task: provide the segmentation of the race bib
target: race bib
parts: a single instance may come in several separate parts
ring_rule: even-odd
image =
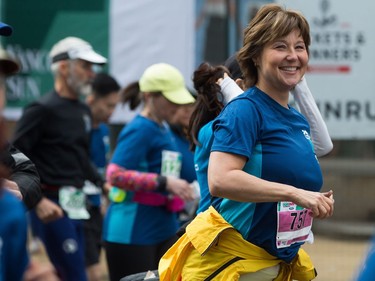
[[[69,218],[74,219],[89,219],[90,216],[86,208],[86,197],[83,191],[71,186],[64,186],[59,189],[59,201],[60,205],[66,212]]]
[[[86,180],[82,189],[85,194],[88,195],[98,195],[102,194],[101,188],[95,185],[91,182],[87,180]]]
[[[164,176],[173,176],[177,178],[180,178],[181,167],[182,163],[182,157],[181,153],[174,151],[163,150],[162,153],[162,160],[161,175]]]
[[[310,210],[299,206],[291,202],[278,202],[277,211],[277,229],[276,244],[277,248],[283,248],[288,247],[294,243],[301,242],[311,242],[313,236],[311,230],[313,218],[310,214]]]

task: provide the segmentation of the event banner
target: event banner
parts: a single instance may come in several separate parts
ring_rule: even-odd
[[[265,0],[115,0],[43,1],[1,0],[1,19],[14,27],[14,34],[8,38],[1,38],[3,46],[21,61],[22,69],[20,74],[9,79],[5,115],[9,119],[17,120],[24,106],[44,94],[52,88],[53,78],[51,74],[48,53],[52,45],[57,41],[67,36],[77,36],[89,41],[97,51],[110,59],[105,69],[116,78],[122,86],[139,79],[144,70],[151,64],[161,62],[169,63],[177,67],[183,73],[188,87],[192,87],[192,74],[202,61],[207,61],[213,64],[222,64],[229,55],[237,51],[242,45],[243,30],[261,5],[273,1]],[[351,0],[320,0],[312,1],[290,0],[277,0],[281,5],[299,10],[305,15],[310,24],[312,40],[307,81],[333,139],[375,139],[375,100],[374,95],[375,81],[372,77],[375,70],[375,54],[371,47],[375,45],[375,38],[372,34],[372,25],[375,3],[358,0],[367,9],[358,9],[358,3]],[[126,106],[118,107],[111,119],[112,123],[126,123],[134,116]]]
[[[91,43],[98,52],[107,57],[108,53],[108,1],[98,0],[66,0],[62,1],[52,0],[48,1],[42,0],[25,1],[21,0],[1,0],[1,20],[13,26],[13,33],[11,37],[2,37],[2,45],[8,52],[19,60],[22,66],[22,70],[20,74],[8,79],[7,92],[7,107],[4,114],[9,119],[15,119],[19,118],[22,108],[27,104],[37,99],[53,88],[53,78],[50,69],[50,62],[48,54],[53,44],[69,35],[79,37]]]
[[[280,0],[279,2],[289,8],[300,10],[306,17],[310,25],[312,42],[310,49],[309,71],[307,75],[307,82],[317,102],[323,117],[327,124],[331,137],[335,139],[375,139],[375,81],[373,77],[375,72],[375,53],[373,49],[375,45],[375,38],[373,34],[375,2],[362,0],[355,1],[349,0],[316,0],[312,1],[290,0]]]

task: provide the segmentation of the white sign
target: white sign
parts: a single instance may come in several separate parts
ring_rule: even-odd
[[[289,8],[301,11],[307,19],[310,25],[312,42],[310,49],[309,71],[306,76],[308,84],[317,102],[323,117],[327,124],[332,139],[375,139],[375,37],[373,33],[373,27],[375,23],[375,2],[362,0],[355,1],[349,0],[316,0],[312,1],[290,0],[281,0],[277,2]]]
[[[110,0],[110,71],[123,86],[127,86],[131,82],[138,81],[145,69],[152,64],[162,62],[171,64],[181,71],[185,79],[186,85],[192,86],[191,76],[194,70],[194,21],[195,17],[193,0],[165,0],[161,2],[152,0],[130,1],[116,0]],[[123,108],[119,104],[111,118],[111,123],[126,123],[133,118],[135,112],[130,111],[129,108]]]

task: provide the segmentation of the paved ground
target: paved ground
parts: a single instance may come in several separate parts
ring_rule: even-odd
[[[318,277],[314,280],[319,281],[354,281],[357,273],[366,255],[369,244],[367,239],[348,239],[323,236],[315,236],[315,243],[311,245],[304,245],[305,250],[309,253],[318,272]]]
[[[331,237],[320,235],[316,235],[314,244],[304,246],[305,250],[309,253],[318,271],[318,277],[314,280],[319,281],[354,281],[357,272],[366,254],[368,246],[369,245],[367,239],[354,239]],[[108,281],[107,271],[103,256],[101,264],[103,269],[103,281]],[[43,250],[33,256],[37,259],[45,263],[46,257]]]

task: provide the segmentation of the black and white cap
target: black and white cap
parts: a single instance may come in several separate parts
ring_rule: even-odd
[[[107,59],[95,51],[90,43],[79,38],[75,37],[68,37],[61,40],[54,45],[51,50],[49,54],[52,63],[63,60],[74,59],[79,59],[87,61],[94,64],[105,64],[107,61]]]

